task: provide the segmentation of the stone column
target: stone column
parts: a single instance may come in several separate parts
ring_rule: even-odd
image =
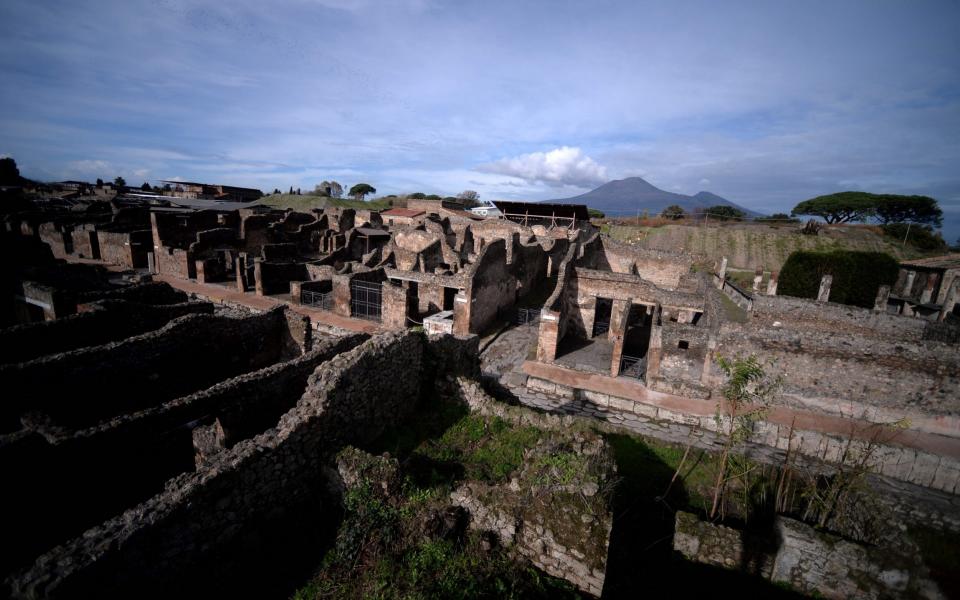
[[[916,272],[911,270],[907,272],[906,278],[902,292],[902,297],[911,297],[912,289],[916,274]]]
[[[718,274],[719,280],[717,286],[722,289],[726,274],[727,267],[728,261],[727,257],[722,257],[720,268]]]
[[[821,282],[817,298],[817,302],[825,302],[829,301],[830,294],[830,290],[832,283],[832,275],[827,274],[823,276]]]
[[[890,294],[890,285],[883,285],[879,287],[874,306],[874,312],[881,313],[885,313],[887,308],[888,299]]]
[[[752,291],[758,294],[760,290],[760,286],[762,282],[763,274],[763,265],[756,267],[755,271],[755,275],[753,279],[753,284]]]
[[[769,296],[775,296],[777,291],[778,281],[778,272],[773,271],[768,282],[766,294]]]
[[[955,305],[960,299],[960,277],[956,277],[952,282],[938,317],[938,321],[944,321],[947,315],[953,311]]]
[[[613,344],[611,360],[611,377],[618,377],[620,370],[620,365],[631,306],[632,299],[625,300],[614,300],[611,312],[611,320],[608,332],[608,338]]]
[[[930,302],[933,294],[933,291],[939,278],[936,273],[928,273],[927,276],[923,292],[921,293],[920,300],[920,304],[926,304]]]

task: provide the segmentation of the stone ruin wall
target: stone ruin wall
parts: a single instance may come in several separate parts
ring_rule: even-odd
[[[281,309],[240,319],[193,314],[177,318],[158,330],[93,348],[84,348],[39,358],[21,364],[0,366],[0,375],[18,394],[3,401],[0,421],[6,425],[16,423],[24,412],[37,410],[46,413],[56,421],[75,425],[144,408],[210,385],[225,378],[268,365],[301,353],[305,337],[302,324],[288,322],[286,313]],[[164,385],[141,385],[146,381],[163,381]]]
[[[778,516],[774,523],[774,536],[762,538],[744,531],[703,521],[693,514],[678,511],[673,542],[674,549],[691,561],[754,574],[778,583],[785,583],[798,592],[833,599],[859,598],[874,599],[897,597],[945,598],[918,556],[852,542],[816,529],[793,519]]]
[[[22,362],[42,356],[115,341],[156,329],[177,317],[189,314],[213,314],[213,305],[206,302],[187,302],[163,305],[144,304],[122,300],[106,299],[86,305],[82,312],[54,320],[24,324],[0,329],[0,364]]]
[[[294,408],[282,416],[275,428],[243,441],[200,465],[196,471],[172,479],[163,492],[41,557],[32,568],[5,582],[14,598],[95,596],[104,597],[198,592],[202,587],[217,591],[244,578],[242,568],[277,549],[264,547],[261,540],[246,537],[263,530],[308,528],[314,520],[335,519],[336,508],[326,496],[328,472],[322,467],[341,446],[370,440],[411,411],[420,394],[421,380],[410,373],[424,373],[425,339],[414,333],[383,334],[321,365],[309,379],[307,390]]]
[[[5,513],[16,518],[3,527],[12,543],[5,547],[3,564],[12,566],[85,529],[161,490],[163,481],[194,467],[194,452],[191,434],[200,424],[213,422],[227,432],[224,442],[228,447],[267,428],[292,406],[305,388],[307,378],[319,364],[361,343],[368,336],[359,334],[325,340],[297,358],[229,379],[204,390],[140,412],[126,414],[86,429],[73,431],[45,423],[28,423],[35,429],[0,437],[0,460],[11,482],[22,492],[15,497],[22,505]],[[309,346],[307,321],[295,343]],[[294,324],[305,318],[287,314]],[[58,506],[69,499],[70,510]]]

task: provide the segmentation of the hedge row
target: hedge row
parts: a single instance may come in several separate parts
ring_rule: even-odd
[[[829,252],[798,251],[791,254],[781,269],[777,292],[785,295],[804,298],[816,298],[823,275],[829,274],[833,276],[830,301],[869,308],[873,306],[880,285],[893,285],[898,277],[899,265],[894,258],[885,253],[838,250]]]

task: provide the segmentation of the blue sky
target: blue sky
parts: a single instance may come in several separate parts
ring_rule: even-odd
[[[382,193],[480,191],[481,198],[540,199],[574,195],[609,179],[638,175],[664,189],[686,193],[708,190],[762,212],[787,211],[801,199],[847,189],[932,195],[946,212],[945,238],[960,237],[960,2],[882,0],[830,2],[479,2],[434,0],[122,1],[4,0],[0,7],[0,154],[13,156],[26,176],[41,179],[125,177],[130,183],[180,178],[258,187],[309,188],[324,179],[371,183]]]

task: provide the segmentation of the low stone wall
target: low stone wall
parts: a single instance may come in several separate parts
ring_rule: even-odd
[[[856,598],[944,598],[917,555],[905,555],[892,549],[861,545],[817,530],[801,522],[783,517],[777,517],[772,531],[761,542],[756,534],[752,536],[731,528],[703,521],[689,513],[677,512],[673,547],[689,560],[757,574],[776,582],[784,583],[802,593],[837,599]]]
[[[2,413],[11,418],[33,411],[43,412],[65,426],[84,426],[115,415],[146,408],[208,386],[218,381],[269,365],[300,354],[301,349],[296,336],[304,339],[305,331],[295,332],[286,318],[286,309],[279,308],[266,313],[238,319],[208,315],[188,315],[175,319],[158,330],[104,345],[56,354],[17,364],[0,366],[0,376],[17,394],[4,399]]]
[[[179,304],[155,305],[108,299],[89,305],[83,312],[55,320],[25,324],[0,330],[0,364],[24,362],[41,356],[63,352],[82,347],[96,346],[157,329],[173,319],[188,314],[213,314],[213,305],[206,302],[187,302]]]
[[[201,465],[197,471],[171,480],[164,492],[41,557],[32,568],[6,583],[14,598],[125,597],[193,595],[245,589],[249,594],[261,580],[263,564],[289,553],[289,547],[266,544],[263,538],[278,539],[338,518],[335,503],[327,499],[328,476],[323,467],[346,444],[363,444],[412,410],[420,395],[422,377],[433,377],[423,363],[425,342],[421,335],[409,332],[381,335],[321,365],[309,379],[308,388],[296,406],[282,417],[276,427],[242,442]]]
[[[35,558],[38,554],[162,490],[163,482],[193,467],[192,433],[198,425],[215,421],[222,434],[217,452],[272,427],[303,393],[309,376],[322,363],[361,344],[368,336],[361,334],[325,341],[295,359],[227,380],[203,391],[84,430],[69,432],[37,427],[40,434],[13,447],[0,447],[0,463],[9,485],[19,491],[7,499],[7,510],[0,515],[0,525],[8,542],[0,553],[4,566]],[[69,510],[62,504],[68,499]]]
[[[528,377],[526,384],[531,391],[556,397],[564,412],[599,419],[657,437],[669,435],[679,442],[694,440],[699,446],[711,449],[717,448],[714,434],[718,430],[713,403],[703,402],[698,413],[628,399],[594,391],[578,389],[536,377]],[[768,462],[782,462],[783,451],[789,446],[792,451],[811,458],[833,460],[840,456],[850,436],[862,441],[870,438],[873,432],[866,423],[851,422],[845,435],[804,429],[804,419],[799,419],[795,426],[787,415],[781,416],[775,411],[770,415],[783,422],[760,421],[756,424],[751,453]],[[950,456],[943,456],[897,443],[898,436],[888,434],[889,441],[880,445],[876,452],[876,469],[879,474],[899,480],[952,494],[960,494],[960,461]],[[906,440],[910,439],[910,431],[899,434]],[[960,519],[954,525],[960,533]]]

